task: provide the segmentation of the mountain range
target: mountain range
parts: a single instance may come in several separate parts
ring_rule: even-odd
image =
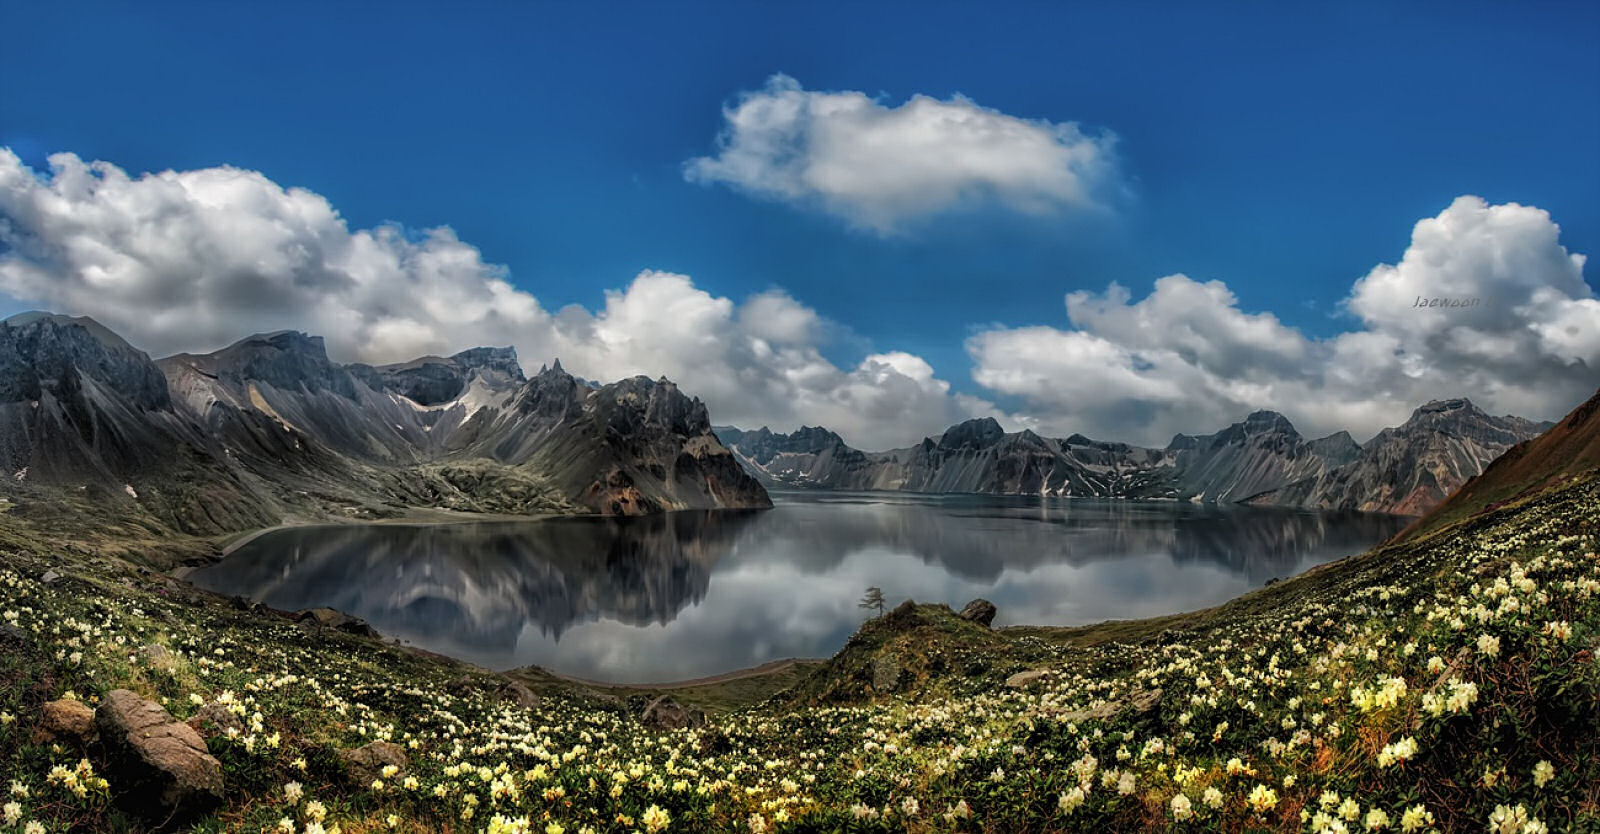
[[[857,451],[824,427],[804,427],[790,435],[712,426],[705,405],[667,380],[639,376],[603,385],[572,376],[557,361],[528,377],[512,348],[480,348],[383,366],[333,363],[320,338],[290,330],[251,336],[215,352],[154,359],[91,319],[28,312],[0,322],[0,495],[13,508],[79,494],[98,510],[151,527],[205,535],[270,526],[292,519],[395,517],[420,507],[479,513],[640,515],[679,509],[771,507],[765,486],[930,492],[1141,498],[1422,514],[1511,448],[1550,425],[1487,414],[1463,399],[1424,404],[1406,423],[1359,445],[1347,432],[1307,440],[1280,414],[1262,410],[1212,435],[1178,435],[1164,448],[1004,430],[992,417],[963,422],[914,446],[882,452]]]
[[[712,431],[705,406],[667,380],[636,377],[601,386],[575,378],[556,363],[527,379],[511,348],[482,348],[385,367],[330,362],[320,338],[290,331],[251,336],[212,354],[182,354],[157,361],[90,319],[28,312],[0,323],[0,463],[7,475],[0,493],[14,504],[50,499],[53,491],[78,491],[179,531],[206,534],[277,524],[287,517],[385,517],[418,507],[490,513],[588,513],[638,515],[674,509],[771,506],[765,490],[740,467]]]
[[[1164,449],[1093,440],[1078,433],[1063,439],[1047,438],[1029,430],[1007,433],[992,417],[965,421],[912,447],[869,453],[849,447],[834,431],[806,426],[789,435],[719,426],[715,432],[753,475],[769,486],[870,490],[1163,499],[1421,515],[1507,450],[1550,426],[1513,416],[1491,417],[1463,398],[1424,404],[1401,426],[1385,430],[1363,445],[1343,431],[1319,439],[1305,439],[1281,413],[1258,411],[1214,434],[1176,435]]]

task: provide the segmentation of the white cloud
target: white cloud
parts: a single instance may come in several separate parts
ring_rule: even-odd
[[[987,406],[955,395],[921,358],[902,353],[871,354],[854,367],[837,367],[820,352],[829,326],[815,311],[776,290],[737,302],[700,291],[687,276],[648,271],[606,295],[601,310],[568,307],[553,313],[446,227],[413,234],[393,225],[352,231],[325,198],[304,189],[284,188],[259,173],[225,167],[131,177],[109,162],[86,163],[69,153],[52,156],[50,176],[38,177],[7,149],[0,149],[0,244],[0,292],[41,307],[96,318],[154,355],[215,349],[249,333],[292,328],[323,335],[335,359],[384,363],[485,345],[514,345],[531,368],[558,356],[573,373],[604,381],[635,374],[666,375],[706,402],[715,421],[784,430],[806,423],[827,425],[857,445],[875,449],[910,442]]]
[[[860,92],[805,91],[795,79],[779,74],[770,78],[762,90],[743,94],[734,106],[726,108],[715,155],[689,160],[684,170],[687,180],[707,184],[723,183],[758,197],[814,208],[839,216],[855,226],[889,234],[908,222],[967,204],[991,202],[1025,213],[1045,213],[1067,208],[1101,208],[1119,181],[1112,134],[1087,135],[1076,123],[1017,118],[980,105],[959,95],[944,101],[918,94],[899,106],[890,107]]]
[[[58,154],[42,178],[0,150],[0,293],[48,309],[93,316],[154,354],[214,349],[252,332],[292,328],[324,335],[334,358],[382,363],[488,344],[512,344],[532,368],[558,355],[573,372],[594,379],[666,375],[705,400],[717,422],[789,430],[803,423],[828,426],[862,448],[908,445],[966,417],[999,414],[990,402],[957,393],[920,356],[880,351],[841,367],[822,354],[835,325],[781,290],[737,300],[708,294],[686,276],[647,270],[606,295],[600,307],[550,310],[446,227],[413,234],[394,225],[352,231],[325,198],[304,189],[285,189],[258,173],[225,167],[131,177],[113,165]],[[1078,431],[1108,439],[1162,444],[1174,433],[1213,430],[1259,407],[1283,411],[1308,435],[1348,428],[1360,438],[1400,421],[1427,399],[1467,395],[1492,412],[1556,418],[1600,386],[1600,302],[1582,278],[1583,258],[1562,248],[1557,225],[1538,208],[1463,198],[1416,226],[1410,246],[1395,265],[1379,265],[1355,283],[1345,304],[1354,328],[1330,337],[1311,338],[1267,313],[1244,311],[1226,284],[1168,275],[1138,301],[1122,286],[1065,297],[1069,327],[994,327],[967,340],[976,383],[1021,405],[1005,421],[1057,435]],[[1417,309],[1416,297],[1479,298],[1473,307]]]
[[[1465,195],[1437,215],[1417,222],[1410,245],[1397,265],[1379,265],[1354,284],[1345,306],[1361,327],[1323,339],[1310,338],[1266,313],[1245,313],[1223,282],[1200,283],[1181,275],[1162,277],[1148,296],[1134,303],[1127,289],[1113,283],[1104,294],[1074,292],[1065,299],[1071,327],[992,328],[968,339],[977,383],[1025,403],[1017,420],[1052,432],[1081,431],[1114,439],[1161,443],[1178,431],[1209,430],[1259,407],[1280,410],[1309,435],[1349,428],[1359,439],[1404,420],[1415,406],[1430,399],[1467,395],[1487,411],[1539,418],[1557,418],[1600,386],[1600,303],[1582,277],[1584,258],[1559,244],[1559,228],[1543,210],[1514,204],[1492,205]],[[1417,298],[1478,301],[1472,306],[1418,308]]]

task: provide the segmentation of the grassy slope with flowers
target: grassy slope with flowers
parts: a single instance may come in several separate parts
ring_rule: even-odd
[[[1600,559],[1596,559],[1600,477],[1593,474],[1406,544],[1380,548],[1193,615],[1080,629],[979,629],[940,606],[918,606],[870,623],[826,666],[767,702],[714,717],[704,730],[646,731],[615,703],[548,686],[541,706],[529,711],[495,695],[500,678],[445,660],[237,609],[121,559],[49,547],[0,526],[0,717],[0,831],[137,830],[142,823],[117,811],[92,751],[32,740],[42,703],[70,694],[92,704],[111,688],[130,687],[182,718],[213,701],[238,714],[243,730],[206,739],[224,766],[230,801],[194,824],[200,830],[273,831],[995,831],[1600,831]],[[336,751],[387,739],[409,749],[408,766],[370,783],[353,785]],[[885,661],[900,669],[893,694],[874,694],[870,682]],[[1040,667],[1051,672],[1027,689],[1006,688],[1007,675]],[[138,650],[149,643],[172,650],[164,663]]]

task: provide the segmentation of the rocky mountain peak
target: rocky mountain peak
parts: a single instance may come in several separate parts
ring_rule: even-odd
[[[1298,436],[1298,432],[1284,415],[1274,411],[1266,410],[1259,410],[1248,415],[1242,424],[1247,434],[1274,433],[1280,433]]]
[[[324,390],[332,390],[347,397],[354,397],[354,386],[352,378],[338,369],[328,360],[324,338],[297,331],[285,330],[251,336],[209,356],[210,372],[219,378],[239,384],[263,383],[282,390],[303,390],[313,393]]]
[[[164,376],[147,354],[136,349],[91,318],[74,318],[39,311],[16,315],[0,324],[0,402],[36,401],[47,391],[60,398],[81,389],[84,376],[145,408],[164,409],[171,403]]]
[[[644,423],[676,434],[690,437],[711,433],[708,411],[699,399],[683,394],[676,384],[666,379],[653,380],[643,376],[636,376],[603,386],[593,393],[596,411],[608,425],[621,432],[632,433],[641,427],[634,424],[642,417]]]
[[[1308,445],[1313,452],[1325,460],[1330,468],[1336,468],[1354,460],[1360,455],[1362,448],[1347,431],[1342,430],[1328,436],[1310,441]]]
[[[464,368],[478,370],[491,370],[500,372],[519,382],[525,379],[515,347],[477,347],[460,352],[450,358]]]
[[[1488,418],[1488,415],[1466,398],[1456,398],[1443,400],[1435,400],[1416,408],[1406,424],[1443,421],[1453,421]]]
[[[979,449],[993,446],[1005,436],[1005,432],[996,419],[989,417],[968,420],[953,426],[945,432],[938,443],[939,447],[947,449],[975,448]]]
[[[1302,442],[1301,436],[1286,417],[1276,412],[1263,410],[1251,413],[1243,420],[1212,436],[1210,444],[1212,448],[1247,443],[1277,443],[1294,445]]]

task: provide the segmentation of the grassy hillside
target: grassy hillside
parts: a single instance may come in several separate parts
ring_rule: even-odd
[[[0,773],[9,774],[0,831],[143,830],[160,823],[119,810],[122,777],[96,744],[41,733],[46,704],[66,696],[98,708],[112,689],[130,688],[183,720],[202,710],[230,721],[201,723],[206,748],[221,762],[227,800],[183,822],[202,831],[985,831],[1572,831],[1600,829],[1600,558],[1595,557],[1600,479],[1588,476],[1409,543],[1379,548],[1199,613],[1079,629],[981,629],[938,605],[910,605],[866,625],[835,658],[777,693],[748,680],[704,703],[715,711],[704,728],[660,732],[641,726],[624,698],[536,675],[537,704],[502,677],[433,656],[231,605],[119,558],[45,545],[0,525]],[[388,770],[366,769],[340,753],[378,740],[393,742],[404,756]]]

